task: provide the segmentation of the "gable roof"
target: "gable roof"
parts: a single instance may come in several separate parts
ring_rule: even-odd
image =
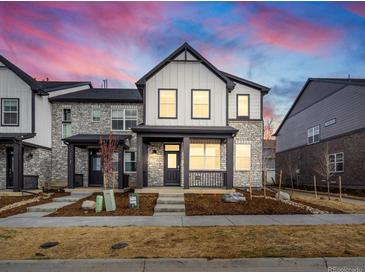
[[[277,136],[277,135],[287,119],[297,113],[322,100],[336,92],[343,89],[347,86],[354,85],[365,86],[365,79],[359,78],[308,78],[308,79],[301,90],[287,113],[279,126],[273,136]]]
[[[44,92],[39,85],[37,81],[25,72],[11,62],[7,59],[4,56],[0,55],[0,62],[4,64],[6,67],[12,71],[20,78],[26,83],[29,85],[32,90],[33,91],[42,93]]]
[[[84,85],[88,85],[92,88],[91,82],[61,81],[38,81],[29,75],[17,66],[4,57],[5,56],[0,55],[0,62],[4,64],[6,67],[12,71],[20,78],[29,85],[32,91],[36,92],[40,95],[48,95],[48,92],[69,88],[76,87]]]
[[[187,51],[193,55],[197,60],[203,64],[209,69],[216,75],[226,83],[227,90],[229,91],[233,90],[235,85],[232,80],[231,80],[223,73],[219,70],[186,42],[184,44],[177,49],[166,58],[157,65],[141,78],[135,83],[138,88],[144,88],[147,80],[172,61],[181,53],[185,51]]]
[[[64,94],[48,98],[50,102],[108,102],[129,103],[143,103],[142,98],[140,94],[137,89],[131,89],[109,88],[92,88],[83,90]]]
[[[268,94],[270,88],[267,87],[256,83],[242,78],[231,74],[223,71],[221,71],[224,75],[233,81],[235,81],[242,84],[246,85],[259,90],[264,93],[264,95]]]

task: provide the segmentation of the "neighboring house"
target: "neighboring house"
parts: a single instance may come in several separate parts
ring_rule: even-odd
[[[52,93],[58,94],[87,88],[91,87],[90,82],[57,82],[51,81],[47,82],[35,80],[19,68],[0,55],[0,95],[1,105],[0,146],[0,188],[13,188],[15,192],[23,188],[27,189],[36,188],[51,180],[51,150],[52,146],[51,133],[51,105],[48,100],[49,95]]]
[[[264,176],[267,176],[264,178],[266,181],[266,183],[273,183],[273,180],[275,180],[275,170],[276,140],[264,140],[263,145],[263,162]]]
[[[36,81],[17,68],[13,78],[22,83],[30,96],[42,98],[45,107],[32,107],[31,101],[22,98],[27,93],[16,88],[13,81],[0,86],[0,98],[16,98],[20,100],[6,101],[7,108],[2,113],[14,111],[20,118],[14,119],[27,125],[33,116],[44,119],[45,123],[35,119],[35,130],[9,127],[1,127],[0,136],[0,157],[5,160],[1,163],[9,163],[6,155],[7,147],[13,147],[16,160],[13,168],[17,173],[14,191],[23,188],[22,174],[23,168],[20,159],[24,159],[24,175],[39,176],[38,185],[71,187],[101,186],[103,179],[99,149],[99,140],[106,138],[111,130],[118,140],[120,151],[115,156],[115,171],[118,175],[118,187],[122,188],[129,184],[137,188],[152,186],[211,187],[223,187],[227,188],[247,186],[250,177],[253,186],[261,186],[262,180],[263,120],[262,118],[263,98],[270,89],[263,86],[219,70],[188,44],[184,44],[171,54],[136,83],[137,89],[94,89],[89,82],[42,82]],[[38,172],[26,172],[28,153],[21,157],[20,147],[28,145],[32,139],[44,139],[44,143],[38,144],[37,149],[47,154],[33,157]],[[5,188],[7,167],[0,167],[2,188]],[[4,71],[13,71],[14,66],[3,57]],[[8,118],[12,122],[13,114],[5,114]],[[28,102],[29,107],[21,109]]]
[[[277,140],[276,171],[282,170],[287,182],[289,177],[288,167],[292,167],[295,172],[294,176],[296,184],[313,186],[313,175],[317,176],[317,185],[323,185],[323,166],[327,167],[331,175],[330,182],[338,181],[338,176],[342,176],[342,182],[345,188],[364,189],[365,185],[364,177],[365,169],[365,79],[309,78],[279,127],[275,133]]]

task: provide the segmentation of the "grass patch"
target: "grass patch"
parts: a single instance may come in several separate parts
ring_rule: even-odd
[[[356,256],[365,256],[365,225],[318,225],[316,226],[252,226],[230,227],[191,227],[187,228],[175,227],[89,227],[61,228],[27,228],[11,229],[11,237],[0,237],[0,259],[79,259],[106,258],[231,258],[254,257],[308,257],[337,256],[341,257]],[[49,249],[40,249],[39,247],[43,242],[58,241],[59,245]],[[118,250],[112,250],[111,245],[118,242],[125,242],[129,244],[126,248]],[[9,234],[9,229],[0,229],[0,234],[5,235]]]

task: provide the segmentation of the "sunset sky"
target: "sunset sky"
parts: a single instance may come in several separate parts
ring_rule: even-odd
[[[73,2],[0,2],[0,53],[37,79],[64,80],[91,80],[95,87],[100,87],[103,78],[109,79],[109,87],[134,87],[134,82],[184,42],[188,42],[218,68],[272,88],[264,103],[265,118],[273,117],[277,126],[285,114],[308,77],[358,77],[365,77],[365,3],[317,2],[254,2]]]

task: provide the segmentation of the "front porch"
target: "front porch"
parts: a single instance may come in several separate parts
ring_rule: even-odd
[[[73,189],[76,193],[78,188],[81,192],[87,191],[92,192],[96,190],[100,191],[104,187],[104,182],[100,150],[100,140],[108,141],[109,135],[88,134],[79,134],[63,139],[68,148],[68,161],[67,159],[68,177],[68,189]],[[124,171],[124,151],[129,148],[129,143],[130,135],[112,135],[118,145],[118,149],[115,158],[115,168],[114,177],[116,181],[115,186],[119,189],[124,189],[128,187],[128,176]]]
[[[137,133],[137,173],[136,188],[140,189],[144,187],[171,187],[187,189],[194,188],[233,189],[233,137],[237,130],[231,127],[168,127],[138,126],[131,129]]]
[[[135,188],[135,193],[148,193],[169,194],[184,194],[188,193],[195,194],[219,194],[232,193],[233,189],[217,188],[213,188],[197,187],[185,189],[181,187],[146,187],[148,188],[136,189]]]

